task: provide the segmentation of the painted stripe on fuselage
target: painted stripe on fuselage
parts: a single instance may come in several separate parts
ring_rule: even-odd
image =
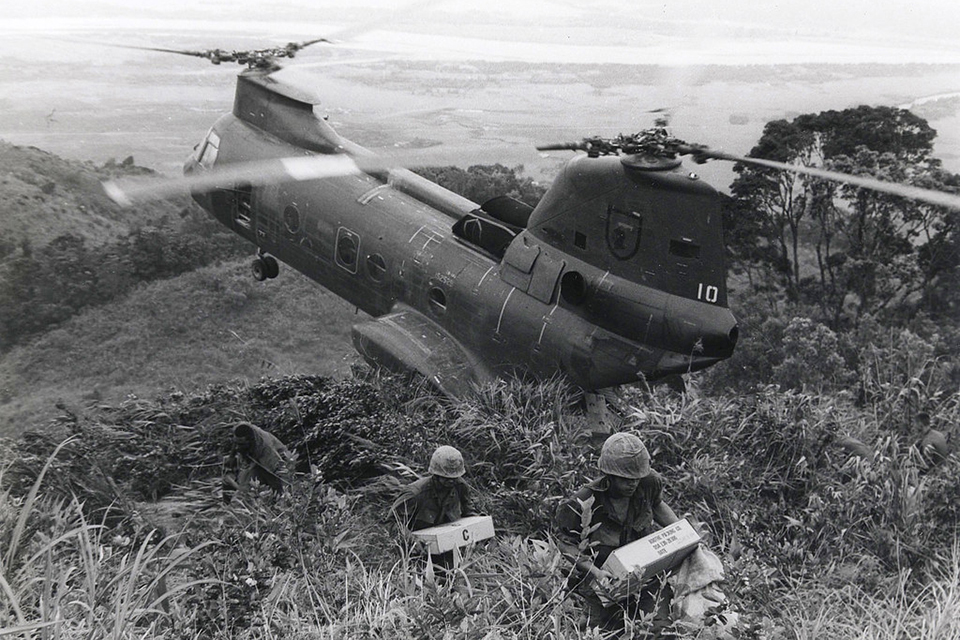
[[[514,287],[511,287],[511,289],[505,298],[499,314],[497,325],[495,333],[500,334],[501,325],[506,308],[507,304],[515,291],[518,290]]]

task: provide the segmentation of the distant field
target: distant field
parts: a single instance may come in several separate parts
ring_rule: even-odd
[[[447,62],[371,59],[370,53],[339,49],[307,51],[285,71],[293,81],[315,88],[324,102],[318,109],[344,135],[370,147],[434,143],[462,152],[462,165],[475,162],[470,149],[484,149],[510,166],[523,162],[535,178],[549,181],[564,154],[542,160],[531,153],[535,144],[636,131],[654,123],[653,109],[667,109],[676,136],[736,153],[748,153],[769,120],[861,105],[907,105],[928,97],[960,93],[960,67],[953,65],[768,65],[701,67],[668,67],[639,64],[536,64],[482,61]],[[177,174],[184,160],[217,117],[231,109],[236,67],[210,65],[201,60],[154,53],[85,46],[81,55],[96,57],[97,64],[32,59],[19,50],[0,65],[0,138],[20,145],[34,145],[70,158],[99,162],[133,155],[138,164]],[[921,103],[917,109],[939,132],[936,150],[948,169],[960,172],[960,112],[956,99]],[[723,190],[734,176],[728,167],[715,162],[695,170]],[[166,46],[196,47],[195,36],[173,37]],[[336,66],[317,66],[335,55]]]

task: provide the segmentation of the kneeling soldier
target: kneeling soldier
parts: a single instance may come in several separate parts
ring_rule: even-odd
[[[234,428],[235,449],[233,454],[227,457],[224,464],[226,473],[223,478],[223,502],[229,503],[235,491],[242,491],[247,488],[251,480],[255,478],[278,494],[282,493],[284,481],[282,477],[285,471],[286,463],[290,453],[286,446],[272,434],[248,422],[241,422]]]
[[[404,487],[392,508],[402,525],[413,531],[448,523],[474,514],[470,498],[470,492],[466,483],[462,478],[465,473],[465,467],[462,455],[456,448],[444,445],[436,449],[431,458],[428,469],[429,475]],[[449,551],[433,557],[435,564],[447,567],[452,566],[453,552]]]
[[[677,516],[662,498],[663,482],[660,475],[651,470],[649,453],[640,439],[631,433],[618,433],[606,438],[597,464],[603,476],[585,486],[559,507],[557,523],[560,550],[574,565],[570,585],[585,602],[585,617],[587,625],[613,629],[623,627],[623,615],[635,615],[639,612],[654,613],[655,632],[669,624],[670,587],[655,582],[623,602],[605,606],[594,590],[593,581],[607,582],[612,576],[601,568],[612,551],[653,532],[653,522],[665,527],[677,521]],[[587,502],[592,498],[588,522],[583,521]],[[580,544],[585,532],[589,546]]]

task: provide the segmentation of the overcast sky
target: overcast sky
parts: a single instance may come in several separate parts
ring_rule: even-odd
[[[784,2],[765,0],[690,0],[669,2],[641,0],[514,0],[506,2],[483,0],[408,1],[366,0],[38,0],[8,4],[0,21],[0,32],[21,40],[29,34],[110,30],[121,37],[125,31],[175,32],[180,37],[196,33],[197,46],[233,46],[217,41],[216,33],[240,30],[276,39],[338,35],[349,44],[380,51],[414,52],[423,57],[459,59],[484,58],[569,62],[588,59],[597,62],[631,61],[658,64],[809,62],[907,62],[960,63],[960,4],[953,0],[812,0]],[[351,33],[358,26],[363,33]]]

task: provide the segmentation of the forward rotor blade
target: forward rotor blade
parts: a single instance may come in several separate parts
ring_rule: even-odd
[[[795,165],[769,160],[740,156],[710,150],[699,149],[692,152],[695,156],[720,159],[793,172],[860,187],[954,209],[960,210],[960,195],[880,180],[862,176],[858,176],[800,165]]]
[[[353,158],[345,154],[284,158],[228,165],[207,171],[203,170],[176,178],[147,180],[139,179],[124,179],[104,182],[103,187],[106,193],[113,201],[122,206],[131,206],[139,202],[144,202],[187,194],[192,191],[208,191],[218,188],[231,188],[235,185],[242,184],[253,186],[327,178],[361,173],[364,169],[371,170],[383,167],[384,162],[377,162],[373,159],[359,161],[365,166],[363,170]]]
[[[137,203],[223,188],[230,188],[238,184],[256,186],[323,179],[363,173],[379,172],[416,167],[503,163],[505,154],[502,149],[481,149],[428,148],[420,150],[411,149],[380,152],[366,150],[326,155],[300,156],[222,165],[173,178],[135,179],[123,179],[103,182],[104,190],[113,201],[122,206],[131,206]],[[522,163],[526,158],[518,157],[514,158]]]

